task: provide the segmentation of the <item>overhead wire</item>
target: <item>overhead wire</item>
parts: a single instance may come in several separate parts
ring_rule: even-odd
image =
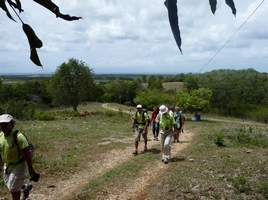
[[[201,73],[219,54],[228,44],[233,38],[245,25],[254,15],[263,4],[265,0],[262,0],[257,6],[250,14],[245,20],[233,33],[233,34],[230,35],[220,48],[219,47],[215,53],[198,71],[198,73]]]

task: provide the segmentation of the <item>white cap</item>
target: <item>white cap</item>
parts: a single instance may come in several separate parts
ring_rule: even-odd
[[[9,114],[3,114],[1,115],[0,116],[0,123],[8,123],[12,121],[13,120],[15,119]]]
[[[141,109],[142,108],[142,104],[141,106],[140,104],[136,106],[137,109]]]
[[[159,112],[162,114],[167,113],[168,112],[168,108],[164,105],[161,105],[159,108]]]

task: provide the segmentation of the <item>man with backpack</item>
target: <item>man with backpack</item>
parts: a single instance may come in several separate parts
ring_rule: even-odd
[[[150,119],[149,118],[148,114],[143,110],[142,105],[137,105],[137,110],[134,116],[134,121],[135,139],[135,151],[132,153],[135,155],[139,154],[138,153],[138,147],[141,136],[142,134],[144,141],[144,152],[148,151],[147,150],[147,131]]]
[[[175,121],[173,116],[170,115],[169,110],[165,105],[161,105],[159,109],[159,113],[157,117],[158,122],[159,120],[160,126],[161,141],[162,153],[162,162],[165,162],[163,163],[168,164],[168,162],[171,158],[171,145],[172,137],[175,125]]]
[[[32,163],[32,150],[31,146],[25,136],[17,130],[13,130],[15,126],[15,120],[11,115],[7,114],[2,114],[4,115],[0,115],[0,126],[1,130],[0,135],[0,159],[1,167],[3,167],[4,173],[4,180],[5,184],[10,192],[13,200],[19,200],[21,195],[21,190],[25,189],[23,192],[24,196],[23,199],[26,199],[29,194],[29,188],[24,185],[27,178],[27,174],[29,173],[31,180],[37,182],[40,176],[33,168]]]

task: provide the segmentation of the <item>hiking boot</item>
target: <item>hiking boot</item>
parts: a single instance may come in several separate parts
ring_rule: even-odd
[[[135,156],[138,155],[138,151],[134,151],[132,154]]]
[[[23,200],[27,200],[30,194],[30,192],[32,189],[33,188],[31,184],[25,184],[22,189],[23,191]]]
[[[168,159],[164,159],[164,164],[168,164]]]

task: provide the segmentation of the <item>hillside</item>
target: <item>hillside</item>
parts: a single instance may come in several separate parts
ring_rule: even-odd
[[[87,104],[78,108],[82,111],[88,111],[91,115],[84,117],[75,116],[69,109],[56,109],[50,110],[57,118],[52,121],[18,121],[18,128],[24,131],[36,146],[35,155],[35,166],[42,175],[41,182],[36,184],[31,198],[40,200],[47,199],[52,200],[69,199],[182,199],[266,199],[268,194],[267,180],[268,168],[268,144],[267,125],[251,123],[244,124],[241,120],[230,120],[227,127],[226,125],[228,119],[222,118],[212,121],[204,121],[199,123],[187,121],[181,144],[173,144],[172,151],[173,161],[167,165],[162,164],[160,157],[160,144],[155,141],[149,141],[149,153],[140,154],[136,157],[132,157],[133,145],[133,139],[129,115],[129,108],[115,104],[108,104],[104,107],[100,104]],[[7,197],[7,192],[1,183],[0,194],[2,198]]]

